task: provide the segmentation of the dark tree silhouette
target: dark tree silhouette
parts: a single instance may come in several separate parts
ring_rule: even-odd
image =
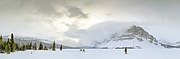
[[[55,40],[52,45],[52,51],[53,51],[57,50],[54,48],[56,48],[55,44]]]

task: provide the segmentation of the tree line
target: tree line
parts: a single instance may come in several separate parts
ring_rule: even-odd
[[[1,34],[0,39],[0,53],[5,53],[10,54],[11,52],[20,51],[33,50],[47,50],[52,49],[52,51],[55,51],[56,49],[56,45],[55,40],[52,44],[52,47],[49,48],[41,43],[40,42],[38,47],[36,42],[33,43],[31,42],[27,44],[23,44],[17,43],[14,41],[14,35],[15,34],[11,33],[10,38],[6,39],[8,40],[3,40],[3,36]],[[62,44],[60,47],[60,50],[62,50]]]

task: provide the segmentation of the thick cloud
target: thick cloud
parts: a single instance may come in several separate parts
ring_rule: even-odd
[[[71,18],[72,17],[85,18],[87,18],[88,17],[86,13],[85,15],[85,13],[81,11],[82,10],[78,8],[73,6],[69,6],[67,7],[68,9],[69,15],[67,16]]]

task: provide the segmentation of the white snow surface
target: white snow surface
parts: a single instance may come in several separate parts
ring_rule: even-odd
[[[60,50],[54,51],[49,51],[51,50],[45,51],[36,51],[32,50],[24,51],[20,51],[9,54],[0,54],[0,59],[179,59],[180,54],[180,50],[178,49],[128,49],[128,54],[124,54],[124,50],[122,49],[117,50],[113,49],[86,49],[86,51],[84,52],[80,52],[79,49],[66,49],[65,51],[65,49],[62,51],[58,51]],[[32,55],[31,53],[32,51]]]

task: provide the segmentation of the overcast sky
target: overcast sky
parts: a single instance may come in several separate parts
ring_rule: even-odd
[[[180,0],[0,0],[0,34],[7,35],[11,33],[15,33],[15,35],[24,36],[29,36],[59,41],[63,42],[64,44],[71,45],[77,44],[80,40],[81,41],[83,42],[87,40],[79,38],[82,36],[78,36],[70,35],[73,33],[71,32],[76,33],[75,31],[92,29],[90,28],[92,27],[96,27],[96,24],[109,22],[115,21],[116,22],[125,22],[134,23],[139,25],[159,39],[163,39],[171,42],[180,41],[180,36],[178,36],[180,32],[180,19]]]

